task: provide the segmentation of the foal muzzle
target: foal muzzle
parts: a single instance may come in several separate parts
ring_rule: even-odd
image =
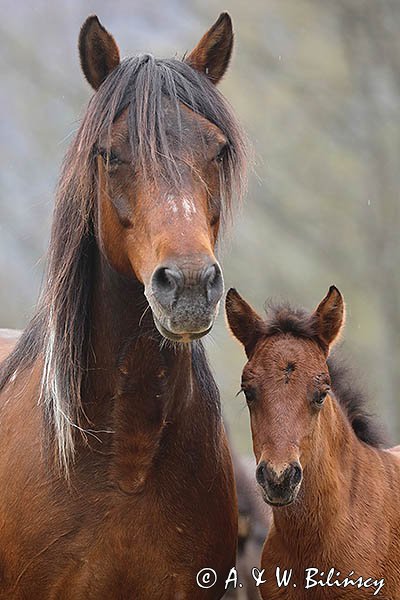
[[[302,482],[302,469],[300,463],[296,461],[287,465],[287,467],[278,471],[269,463],[262,461],[258,465],[256,471],[256,478],[259,485],[261,486],[264,500],[269,504],[276,507],[286,506],[292,503],[296,498]]]

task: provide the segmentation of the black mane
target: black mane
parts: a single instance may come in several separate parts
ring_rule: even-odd
[[[384,447],[388,444],[382,427],[377,421],[376,417],[368,411],[368,398],[361,387],[357,386],[352,369],[348,366],[347,361],[340,357],[340,353],[336,350],[327,360],[328,368],[331,379],[332,389],[337,400],[347,416],[356,435],[360,440],[373,447]],[[317,324],[314,315],[304,309],[291,307],[288,303],[278,305],[272,304],[267,305],[266,334],[269,335],[287,333],[297,337],[315,340],[318,344],[317,333]]]

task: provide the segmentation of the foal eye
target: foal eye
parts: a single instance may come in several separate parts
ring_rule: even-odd
[[[249,404],[253,402],[254,402],[256,396],[255,391],[254,389],[250,388],[242,388],[242,390],[245,396],[247,403]]]

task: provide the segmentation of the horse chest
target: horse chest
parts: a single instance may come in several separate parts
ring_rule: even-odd
[[[82,537],[85,541],[81,548],[80,556],[66,577],[56,583],[54,598],[69,600],[84,598],[88,600],[118,599],[125,600],[154,600],[158,599],[191,600],[198,598],[219,598],[224,592],[216,587],[212,593],[199,589],[196,583],[196,573],[210,563],[219,575],[221,582],[225,581],[229,568],[234,565],[235,542],[235,530],[230,524],[231,517],[227,506],[220,505],[227,517],[214,517],[213,502],[210,502],[211,515],[202,514],[199,504],[194,504],[191,517],[187,515],[187,507],[176,498],[176,503],[172,506],[172,498],[159,492],[153,495],[138,495],[130,497],[120,493],[113,501],[113,506],[98,528],[90,543],[86,534]],[[198,502],[205,500],[200,496]],[[213,491],[219,496],[218,490]]]
[[[102,444],[93,453],[91,448],[82,449],[71,487],[66,487],[60,479],[49,484],[41,456],[40,440],[36,437],[31,452],[19,457],[18,469],[13,465],[19,438],[2,448],[11,476],[7,494],[3,491],[3,501],[6,508],[5,529],[2,533],[2,544],[13,549],[5,555],[4,577],[0,584],[0,598],[20,600],[35,597],[50,600],[113,600],[202,599],[223,597],[223,583],[235,561],[237,518],[231,463],[223,431],[216,418],[206,427],[197,425],[210,422],[210,416],[206,411],[182,422],[183,414],[170,419],[165,429],[162,413],[142,414],[140,420],[132,405],[124,401],[118,416],[119,434],[111,438],[117,442],[113,447]],[[210,593],[199,589],[196,583],[196,573],[210,564],[218,574],[219,587],[214,587]],[[33,415],[38,415],[36,404],[32,407]],[[193,406],[201,408],[202,402],[196,401]],[[38,470],[32,475],[32,465],[36,465]],[[155,408],[147,403],[146,410]],[[14,489],[24,491],[15,495]]]

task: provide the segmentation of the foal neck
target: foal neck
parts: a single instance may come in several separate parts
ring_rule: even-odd
[[[315,549],[318,545],[329,544],[330,535],[334,536],[336,528],[342,519],[346,519],[350,493],[355,494],[356,490],[352,488],[353,480],[352,473],[357,461],[357,451],[360,444],[345,414],[336,400],[329,397],[320,416],[318,426],[312,438],[303,473],[303,481],[297,499],[288,507],[273,510],[276,529],[281,538],[288,543],[289,547],[293,547],[293,533],[297,534],[300,548],[312,538]]]

